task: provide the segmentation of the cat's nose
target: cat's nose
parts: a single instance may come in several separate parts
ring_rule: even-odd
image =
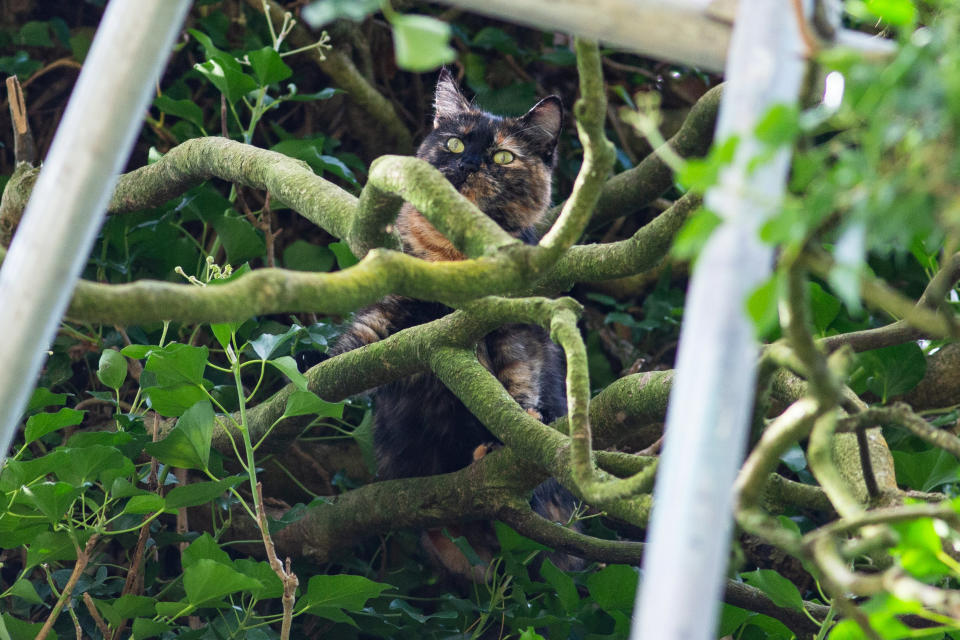
[[[481,167],[482,161],[479,155],[469,154],[471,155],[464,155],[459,162],[459,168],[465,172],[475,172]]]

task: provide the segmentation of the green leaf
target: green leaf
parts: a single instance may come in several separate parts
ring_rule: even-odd
[[[911,25],[915,22],[917,15],[917,10],[913,0],[866,0],[866,6],[869,11],[878,17],[890,24],[896,26],[907,26]]]
[[[891,452],[894,460],[896,476],[899,484],[909,488],[924,491],[931,491],[946,484],[957,482],[960,477],[960,463],[950,454],[944,450],[935,448],[924,452],[916,453],[895,450]]]
[[[772,105],[755,127],[755,136],[761,142],[772,147],[777,147],[790,144],[796,139],[800,132],[799,121],[799,113],[795,106],[782,104]]]
[[[208,463],[215,418],[209,400],[203,399],[186,410],[176,425],[163,440],[145,445],[147,453],[168,465],[182,468],[205,469]]]
[[[301,599],[304,608],[312,609],[317,608],[331,607],[350,611],[361,611],[368,600],[379,596],[383,591],[393,588],[392,585],[372,581],[362,576],[340,574],[338,575],[316,575],[310,578],[306,592]]]
[[[600,607],[609,613],[617,611],[630,613],[633,608],[638,579],[638,574],[635,568],[625,565],[610,565],[587,577],[587,586],[590,594]]]
[[[170,386],[186,382],[201,386],[208,357],[208,348],[183,344],[172,343],[160,349],[153,348],[148,354],[144,370],[156,374],[158,386]]]
[[[220,216],[213,219],[212,223],[224,246],[228,263],[239,263],[259,257],[264,254],[266,246],[262,234],[254,228],[246,218],[226,216]]]
[[[812,282],[808,283],[812,315],[815,328],[820,335],[824,334],[830,325],[837,316],[842,306],[840,300],[828,293],[818,284]]]
[[[213,41],[207,34],[195,29],[187,29],[188,33],[194,37],[201,45],[204,49],[205,54],[208,59],[218,55],[226,55],[226,53],[214,45]]]
[[[210,534],[205,532],[188,546],[183,552],[181,561],[184,568],[190,567],[197,564],[202,560],[206,560],[218,563],[227,566],[232,566],[232,562],[229,556],[212,537]]]
[[[340,89],[332,88],[326,88],[316,92],[303,94],[298,93],[292,95],[284,96],[283,99],[288,101],[303,102],[322,100],[326,100],[331,98],[335,95],[347,92]]]
[[[253,78],[243,72],[241,66],[233,57],[226,54],[218,54],[213,56],[205,62],[196,64],[194,68],[210,81],[224,96],[232,105],[248,93],[257,89],[259,85]]]
[[[293,73],[291,68],[284,63],[279,53],[269,46],[262,49],[248,52],[247,56],[255,75],[261,86],[265,86],[280,82],[290,77]]]
[[[160,95],[154,99],[153,104],[157,109],[164,113],[181,118],[195,125],[201,132],[205,130],[203,124],[204,119],[202,110],[194,101],[186,99],[180,100],[175,100],[166,95]]]
[[[337,19],[344,18],[357,22],[361,21],[369,14],[380,9],[380,0],[325,0],[321,2],[314,2],[303,9],[302,16],[313,28],[317,28]]]
[[[494,521],[494,530],[502,550],[507,552],[520,551],[532,551],[543,550],[550,551],[549,547],[521,535],[507,525],[499,521]]]
[[[203,389],[196,385],[190,384],[183,384],[170,387],[150,387],[143,390],[149,406],[155,411],[161,415],[169,417],[179,417],[188,409],[198,402],[206,400],[207,396]]]
[[[283,263],[285,268],[299,271],[318,272],[327,272],[334,265],[335,257],[332,251],[324,246],[312,244],[303,240],[295,240],[283,250]]]
[[[857,366],[864,371],[855,373],[865,377],[866,389],[880,397],[883,402],[894,396],[901,395],[909,391],[922,380],[926,372],[926,359],[921,348],[914,342],[859,353],[855,361]]]
[[[35,588],[31,582],[25,578],[21,578],[10,587],[9,594],[20,598],[31,604],[43,604],[43,600],[39,596]]]
[[[166,507],[164,498],[158,495],[150,493],[150,494],[137,495],[131,498],[124,507],[123,513],[138,514],[149,513],[163,511]]]
[[[448,24],[432,17],[420,15],[399,15],[392,20],[396,61],[400,68],[415,72],[423,72],[431,70],[456,59],[456,51],[449,46],[451,29]]]
[[[9,640],[35,640],[44,624],[43,622],[32,623],[20,620],[7,613],[3,613],[0,619],[0,635],[5,631],[8,634]],[[55,631],[51,630],[47,637],[50,640],[57,640],[57,635]]]
[[[299,372],[296,362],[291,356],[283,356],[267,362],[279,370],[301,391],[307,391],[307,381],[304,375]]]
[[[774,273],[771,277],[752,291],[747,298],[746,303],[747,312],[754,324],[757,336],[767,336],[779,326],[778,304],[779,298],[780,278],[778,273]]]
[[[704,208],[700,208],[685,222],[675,237],[670,253],[677,258],[683,260],[695,258],[700,252],[712,233],[722,222],[721,218],[713,212]]]
[[[61,393],[57,394],[44,387],[38,387],[33,393],[26,409],[27,413],[50,406],[61,406],[65,404],[66,400],[66,393]]]
[[[519,635],[519,640],[546,640],[544,637],[537,633],[533,627],[528,627]]]
[[[147,618],[135,618],[132,625],[133,640],[138,640],[156,637],[173,628],[172,625]]]
[[[71,561],[76,559],[76,550],[73,541],[65,531],[46,531],[32,538],[27,545],[27,559],[23,569],[24,573],[43,562],[63,560]]]
[[[247,478],[243,476],[231,476],[220,480],[214,481],[196,482],[173,488],[165,497],[167,509],[177,509],[205,504],[221,496],[232,487],[242,483]]]
[[[346,243],[340,242],[329,243],[328,247],[335,255],[340,270],[346,269],[358,263],[359,261],[353,254]]]
[[[50,36],[50,26],[48,22],[34,21],[27,21],[20,29],[16,41],[20,46],[52,47],[54,44]]]
[[[124,347],[120,352],[124,356],[134,359],[145,359],[149,353],[154,350],[160,350],[161,348],[156,345],[148,345],[132,344]]]
[[[286,407],[283,416],[288,417],[307,415],[315,415],[319,417],[330,417],[341,418],[343,413],[344,403],[329,403],[310,391],[296,390],[288,397]]]
[[[127,366],[125,358],[119,352],[112,349],[105,349],[101,355],[98,366],[97,375],[100,381],[106,386],[117,391],[125,380],[127,373]]]
[[[720,621],[718,626],[717,637],[724,637],[732,634],[744,624],[747,620],[755,615],[754,613],[725,603],[721,603],[721,610]]]
[[[64,482],[46,482],[33,485],[29,487],[22,487],[23,494],[27,501],[37,508],[52,523],[57,523],[68,510],[80,492],[76,487]]]
[[[258,580],[245,576],[229,566],[210,559],[205,558],[197,561],[184,569],[183,584],[187,599],[192,605],[199,607],[207,603],[215,602],[224,596],[238,591],[259,590],[264,587]]]
[[[795,585],[775,571],[758,569],[752,572],[740,574],[746,583],[763,591],[778,606],[792,609],[803,612],[803,602],[801,594]]]
[[[233,566],[244,575],[255,579],[261,582],[263,586],[261,590],[253,589],[249,590],[258,599],[278,598],[282,596],[283,590],[283,584],[271,567],[267,561],[256,561],[244,558],[233,561]]]
[[[899,559],[899,563],[904,569],[917,578],[925,580],[932,578],[951,575],[951,570],[937,556],[943,552],[942,541],[935,528],[934,521],[928,517],[920,519],[890,524],[898,535],[899,541],[897,545],[890,548],[890,553]]]
[[[80,448],[61,448],[65,453],[62,464],[53,470],[58,478],[74,486],[79,487],[85,483],[94,481],[105,472],[120,470],[132,474],[135,470],[132,462],[115,447],[103,445],[92,445]],[[113,478],[108,481],[112,484]]]
[[[542,576],[553,588],[563,608],[564,612],[571,615],[575,613],[579,607],[580,599],[575,585],[573,579],[556,567],[549,558],[545,558],[541,566],[540,571]]]
[[[57,413],[39,413],[28,418],[24,432],[25,442],[29,444],[56,430],[66,427],[80,424],[85,414],[85,411],[66,408],[62,408]]]

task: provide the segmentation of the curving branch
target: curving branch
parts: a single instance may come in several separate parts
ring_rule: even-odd
[[[574,105],[578,136],[584,151],[583,162],[574,184],[571,195],[563,205],[555,223],[542,239],[539,245],[544,249],[546,261],[551,264],[580,238],[593,213],[605,180],[615,162],[615,148],[605,136],[606,99],[600,53],[596,43],[576,38],[575,43],[581,96]]]

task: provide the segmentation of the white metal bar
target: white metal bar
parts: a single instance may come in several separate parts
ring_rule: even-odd
[[[471,11],[512,21],[540,29],[554,29],[602,41],[606,45],[617,47],[660,60],[667,60],[709,71],[721,72],[728,55],[733,19],[738,7],[738,0],[441,0],[446,3]],[[890,56],[896,49],[892,41],[847,30],[838,30],[837,43],[880,56]],[[791,0],[769,0],[769,4],[786,14],[792,12]]]
[[[760,149],[752,134],[756,124],[773,104],[797,102],[805,67],[804,46],[793,13],[784,3],[767,0],[740,0],[726,71],[726,87],[718,119],[717,140],[736,135],[740,140],[734,162],[721,176],[721,184],[707,193],[706,204],[724,218],[698,259],[688,294],[678,356],[677,372],[668,407],[665,441],[654,494],[654,507],[644,555],[644,572],[633,623],[632,637],[639,640],[704,640],[713,639],[727,561],[732,523],[732,483],[742,461],[754,395],[757,348],[752,325],[745,312],[745,297],[771,273],[772,250],[758,241],[757,228],[779,206],[789,161],[788,149],[751,173],[747,165]]]
[[[108,201],[142,123],[151,92],[165,64],[191,2],[187,0],[112,0],[108,5],[17,232],[0,270],[0,379],[0,463],[6,458],[20,416],[73,290],[76,281],[88,257]]]

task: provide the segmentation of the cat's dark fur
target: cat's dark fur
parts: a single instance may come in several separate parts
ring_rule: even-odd
[[[551,181],[562,118],[562,106],[557,96],[546,97],[521,118],[502,118],[479,110],[463,97],[449,72],[443,69],[436,88],[434,126],[416,153],[435,167],[463,194],[508,232],[531,244],[537,241],[532,227],[545,214],[550,202]],[[433,374],[422,374],[379,387],[375,392],[374,444],[381,478],[388,479],[453,472],[470,464],[478,446],[496,439]],[[510,324],[489,334],[477,347],[478,360],[491,371],[524,409],[548,423],[566,413],[561,352],[540,327]],[[440,318],[452,310],[441,304],[391,296],[357,313],[352,325],[331,350],[332,356],[375,342],[403,329]],[[397,227],[406,252],[428,261],[459,260],[465,257],[413,207],[406,203],[398,216]],[[532,504],[545,518],[569,518],[574,505],[572,497],[552,481],[538,488]],[[444,541],[434,536],[424,540],[432,554],[455,573],[464,573],[464,567],[444,557]],[[494,163],[493,154],[505,150],[513,154],[513,161],[503,164]],[[452,137],[464,143],[461,152],[453,152],[447,145]]]

